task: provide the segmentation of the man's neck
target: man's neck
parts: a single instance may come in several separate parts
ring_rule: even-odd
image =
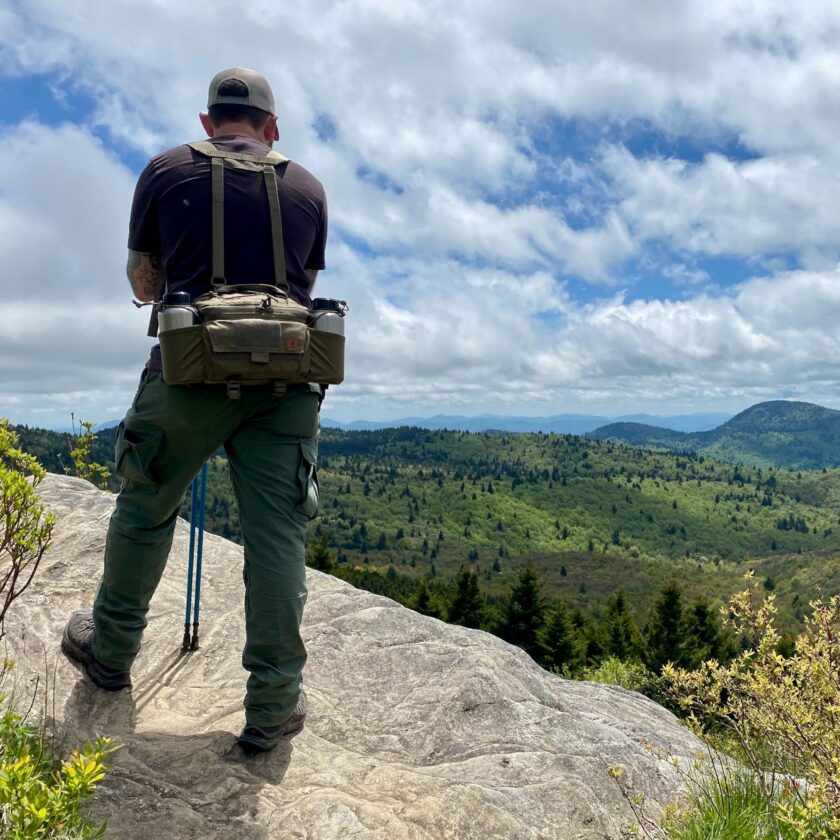
[[[224,136],[235,136],[246,137],[257,141],[265,145],[269,145],[263,136],[248,123],[233,122],[229,122],[213,128],[213,138]]]

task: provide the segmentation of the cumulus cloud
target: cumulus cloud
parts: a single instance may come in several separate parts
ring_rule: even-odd
[[[351,299],[349,381],[329,401],[345,417],[442,409],[604,409],[728,407],[780,393],[837,401],[836,264],[840,249],[836,138],[840,132],[840,11],[835,4],[711,0],[663,5],[652,0],[598,0],[566,10],[552,2],[413,0],[409,2],[294,0],[275,7],[250,0],[175,3],[99,0],[78,4],[32,0],[0,8],[0,75],[49,74],[59,92],[82,93],[93,105],[80,124],[55,127],[31,122],[3,129],[0,165],[0,252],[4,306],[0,313],[0,411],[19,416],[22,404],[50,413],[74,402],[102,413],[127,402],[148,347],[144,313],[131,310],[123,270],[125,234],[133,177],[117,153],[141,156],[196,136],[207,81],[220,66],[246,64],[260,68],[274,83],[281,116],[282,150],[314,171],[328,187],[333,237],[319,292]],[[705,257],[736,257],[766,275],[731,287],[696,262]],[[636,296],[632,283],[649,271],[683,285],[679,294]],[[657,139],[648,152],[628,141],[639,126]],[[703,153],[678,157],[684,140]],[[774,274],[792,263],[803,271]]]
[[[840,339],[835,326],[840,316],[840,271],[791,273],[772,278],[755,278],[718,295],[699,293],[683,300],[628,300],[623,293],[587,305],[574,302],[564,284],[547,273],[519,274],[470,270],[455,262],[431,263],[389,259],[361,261],[347,249],[336,255],[338,280],[354,278],[352,309],[347,324],[349,337],[348,383],[331,395],[331,413],[342,412],[346,416],[402,416],[422,405],[424,414],[452,410],[473,411],[493,406],[518,413],[549,407],[554,410],[600,410],[617,405],[630,405],[661,413],[664,404],[697,410],[711,406],[742,407],[754,401],[785,395],[836,403],[840,398]]]
[[[7,65],[31,72],[59,69],[70,84],[89,92],[98,104],[94,120],[122,141],[149,152],[194,133],[204,80],[222,63],[248,61],[276,79],[286,151],[316,169],[330,185],[337,223],[347,217],[352,234],[396,247],[407,225],[428,232],[422,246],[446,254],[454,236],[475,237],[469,223],[488,200],[530,212],[533,193],[547,165],[532,148],[533,131],[547,115],[602,122],[606,127],[640,119],[665,132],[737,137],[758,153],[786,154],[782,174],[794,181],[827,174],[814,165],[814,154],[834,157],[840,112],[833,106],[840,70],[836,55],[840,13],[829,4],[809,7],[807,14],[785,4],[679,3],[664,14],[659,3],[602,0],[566,13],[548,1],[530,4],[429,2],[386,4],[364,0],[343,3],[287,3],[274,23],[264,4],[239,2],[160,4],[97,1],[72,8],[53,0],[34,0],[6,28]],[[600,280],[631,253],[623,227],[607,221],[563,236],[563,250],[586,252],[595,237],[609,256],[596,262],[570,255],[570,270],[584,279]],[[465,224],[433,224],[442,199],[449,191],[468,207]],[[401,191],[387,194],[356,177],[360,167],[380,172]],[[336,135],[324,142],[313,128],[320,115],[328,115]],[[540,208],[562,229],[565,219],[557,207]],[[481,257],[504,261],[508,248],[500,247]],[[121,34],[132,33],[132,50],[123,50]],[[530,246],[512,233],[513,251]]]
[[[134,309],[125,270],[127,219],[135,177],[85,129],[69,125],[55,127],[28,122],[0,134],[5,154],[0,157],[0,254],[3,303],[0,314],[0,414],[66,425],[71,411],[100,420],[124,410],[151,343],[145,335],[148,316]]]
[[[623,148],[611,147],[604,152],[604,167],[615,185],[616,193],[623,196],[618,211],[637,237],[644,240],[666,240],[675,250],[707,255],[738,255],[746,258],[781,252],[797,252],[808,262],[835,264],[840,253],[840,242],[836,220],[840,211],[840,174],[824,160],[808,155],[772,155],[748,161],[732,161],[717,153],[708,154],[701,163],[692,164],[676,159],[650,158],[640,161]]]

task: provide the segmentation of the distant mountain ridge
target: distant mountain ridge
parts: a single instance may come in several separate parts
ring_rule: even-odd
[[[556,415],[532,417],[486,414],[475,416],[445,415],[441,414],[430,417],[408,417],[387,421],[358,420],[346,423],[322,417],[322,426],[350,431],[368,431],[406,426],[437,430],[443,429],[474,432],[495,431],[521,433],[548,433],[581,435],[609,424],[623,423],[644,424],[650,427],[677,429],[682,432],[695,432],[709,430],[729,419],[731,415],[718,413],[701,413],[682,415],[665,416],[638,414],[615,417],[572,413]]]
[[[747,409],[714,429],[694,432],[660,428],[653,425],[629,422],[611,423],[583,435],[593,440],[614,440],[638,447],[671,451],[692,451],[722,460],[740,462],[753,466],[808,470],[840,467],[840,411],[805,402],[777,400],[759,403]]]

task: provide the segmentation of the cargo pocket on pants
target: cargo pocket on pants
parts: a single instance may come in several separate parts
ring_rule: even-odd
[[[297,504],[297,511],[308,520],[314,519],[318,514],[320,503],[320,491],[317,473],[317,439],[307,439],[300,442],[300,462],[298,470],[298,478],[299,500]]]
[[[159,482],[154,475],[151,467],[154,457],[159,451],[163,435],[162,431],[138,431],[134,429],[126,428],[124,422],[119,425],[116,441],[115,460],[116,472],[120,477],[139,486],[150,487],[159,487]]]

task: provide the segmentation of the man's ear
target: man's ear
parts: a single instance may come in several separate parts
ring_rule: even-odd
[[[268,119],[264,128],[264,136],[266,141],[270,142],[275,141],[279,141],[279,131],[277,124],[278,119],[277,115],[271,115],[269,119]]]
[[[207,112],[199,112],[199,118],[201,123],[208,137],[214,137],[214,127]]]

